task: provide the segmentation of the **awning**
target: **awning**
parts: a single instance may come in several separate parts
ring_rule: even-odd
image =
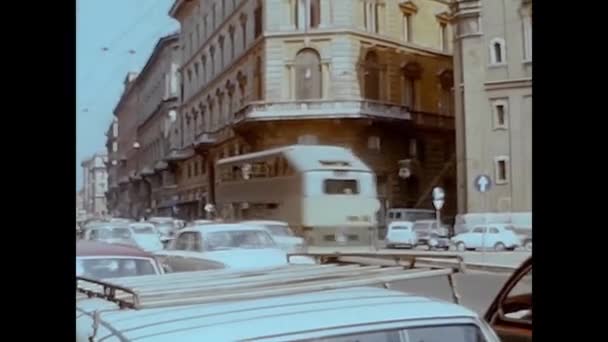
[[[174,150],[169,153],[164,159],[166,161],[181,161],[186,160],[194,156],[195,154],[194,150],[191,148],[186,148],[186,149],[178,151]]]
[[[164,170],[168,168],[168,164],[164,161],[160,160],[162,161],[157,161],[155,165],[154,164],[154,169],[158,171],[160,171]]]

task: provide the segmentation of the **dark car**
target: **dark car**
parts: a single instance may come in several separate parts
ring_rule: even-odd
[[[532,341],[532,257],[530,257],[516,270],[505,284],[494,300],[484,317],[487,322],[492,326],[503,342],[528,341]]]
[[[164,274],[163,268],[152,254],[131,246],[116,244],[112,244],[95,241],[81,240],[76,243],[76,270],[77,276],[81,276],[99,279],[146,275]]]

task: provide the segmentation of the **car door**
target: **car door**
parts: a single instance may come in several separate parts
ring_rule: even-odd
[[[508,245],[507,244],[504,240],[504,234],[501,234],[498,228],[490,226],[488,229],[486,236],[486,242],[484,247],[487,248],[492,248],[499,242],[503,243],[504,245]]]
[[[504,342],[525,342],[532,341],[532,258],[530,257],[517,269],[505,284],[492,303],[484,317]]]
[[[468,238],[468,244],[465,240],[465,244],[469,247],[474,248],[480,248],[483,246],[482,244],[485,237],[486,227],[484,226],[478,226],[474,228],[473,228],[471,232],[469,233]]]

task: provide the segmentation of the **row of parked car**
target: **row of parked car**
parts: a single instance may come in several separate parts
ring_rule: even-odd
[[[133,302],[138,305],[128,306],[125,294],[115,297],[104,288],[102,297],[85,295],[91,288],[79,285],[80,296],[77,293],[77,341],[228,341],[245,340],[268,341],[438,341],[472,342],[485,341],[531,341],[532,316],[531,292],[515,292],[519,283],[531,281],[531,258],[509,279],[483,317],[460,305],[368,285],[367,278],[362,276],[363,268],[345,265],[327,271],[330,265],[314,265],[317,260],[306,256],[286,258],[288,251],[301,251],[305,248],[283,223],[270,221],[252,221],[229,224],[214,222],[194,222],[188,225],[174,225],[166,248],[147,252],[132,243],[126,244],[121,240],[92,239],[89,230],[130,228],[131,234],[146,234],[134,228],[156,226],[152,223],[114,222],[84,227],[84,239],[77,241],[76,267],[78,276],[133,288],[133,293],[150,294],[150,299],[144,295]],[[343,281],[337,277],[350,273],[351,278]],[[365,266],[371,272],[380,272],[383,268],[375,269]],[[404,271],[395,269],[393,277]],[[281,244],[277,236],[285,238]]]
[[[448,226],[439,226],[435,220],[421,220],[416,222],[408,221],[392,221],[388,226],[385,242],[387,248],[395,248],[399,247],[412,248],[419,246],[425,246],[431,249],[440,249],[447,250],[451,248],[461,251],[470,250],[492,250],[496,251],[513,250],[521,246],[527,250],[532,250],[532,237],[526,234],[519,234],[513,225],[501,223],[493,223],[481,225],[477,225],[470,228],[450,237]]]

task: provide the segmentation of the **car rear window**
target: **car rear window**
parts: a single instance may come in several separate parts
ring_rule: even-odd
[[[387,330],[371,332],[364,332],[346,335],[335,336],[305,340],[307,342],[402,342],[484,342],[486,340],[478,326],[470,324],[462,324],[460,325],[428,326],[424,327],[417,327],[395,330]]]
[[[348,194],[346,195],[354,194],[359,194],[358,184],[357,180],[353,179],[325,179],[324,182],[324,193],[327,194],[343,194],[341,195]]]

